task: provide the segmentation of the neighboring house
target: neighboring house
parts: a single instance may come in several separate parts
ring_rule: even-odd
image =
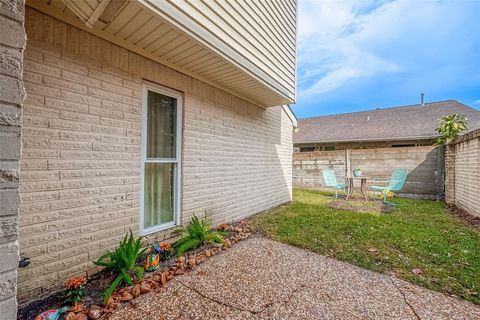
[[[22,0],[0,0],[0,62],[0,194],[2,222],[0,232],[0,279],[2,283],[0,310],[7,319],[14,319],[16,287],[19,302],[34,298],[62,285],[68,276],[96,272],[91,261],[117,244],[130,229],[144,236],[148,242],[161,241],[172,237],[175,226],[188,223],[193,213],[202,217],[206,211],[213,223],[232,222],[292,200],[292,134],[296,120],[288,106],[295,98],[295,58],[297,5],[295,0],[273,1],[61,0],[31,0],[25,5]],[[18,269],[18,282],[16,276],[19,255],[30,258],[31,265]]]
[[[432,145],[435,134],[434,130],[438,125],[437,120],[446,115],[457,113],[465,115],[468,119],[468,131],[480,128],[480,111],[453,100],[421,104],[342,114],[299,119],[298,127],[295,131],[293,139],[295,152],[327,151],[334,150],[372,148],[422,146]]]

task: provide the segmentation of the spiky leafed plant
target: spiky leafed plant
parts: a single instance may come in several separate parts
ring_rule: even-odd
[[[439,126],[434,130],[437,132],[437,136],[435,140],[435,145],[442,145],[451,140],[455,139],[459,134],[467,129],[467,125],[468,119],[463,115],[455,114],[445,116],[438,120]]]
[[[215,231],[211,229],[211,225],[206,214],[205,213],[205,218],[201,220],[194,214],[189,224],[186,228],[182,227],[177,230],[184,235],[181,239],[174,243],[173,247],[174,247],[176,251],[178,256],[183,255],[186,251],[197,248],[205,244],[220,243],[224,243],[223,237],[227,233],[220,231]]]
[[[111,270],[117,275],[107,290],[104,294],[104,305],[108,299],[120,283],[124,282],[129,285],[132,285],[132,275],[135,274],[138,279],[142,279],[144,272],[144,268],[136,264],[138,258],[144,254],[146,248],[142,249],[141,237],[135,239],[131,230],[130,230],[118,247],[112,251],[109,250],[96,261],[93,263]]]

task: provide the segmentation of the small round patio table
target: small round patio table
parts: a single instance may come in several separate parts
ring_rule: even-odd
[[[360,180],[360,190],[362,194],[364,197],[365,201],[368,201],[367,188],[367,179],[369,179],[369,177],[365,176],[361,176],[357,177],[353,176],[347,176],[347,182],[348,190],[346,198],[347,202],[352,195],[354,190],[354,180]]]

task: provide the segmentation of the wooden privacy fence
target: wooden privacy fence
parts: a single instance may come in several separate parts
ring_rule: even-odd
[[[371,184],[373,179],[388,179],[395,168],[407,169],[409,173],[404,187],[400,194],[405,196],[434,199],[442,198],[444,185],[443,177],[444,167],[444,152],[443,148],[428,146],[422,147],[411,147],[364,149],[294,153],[293,160],[293,187],[321,188],[325,187],[322,174],[322,169],[333,169],[336,173],[339,182],[343,182],[347,173],[357,167],[362,170],[363,175],[370,177],[369,184]]]

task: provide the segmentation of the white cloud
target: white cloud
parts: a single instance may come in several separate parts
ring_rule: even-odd
[[[339,87],[351,79],[369,76],[381,71],[393,72],[399,70],[396,65],[373,54],[354,41],[354,35],[359,33],[367,17],[376,14],[375,10],[365,14],[358,13],[362,8],[354,1],[337,1],[333,0],[319,1],[310,1],[302,0],[299,6],[299,42],[298,53],[299,71],[298,78],[300,90],[299,96],[309,96],[324,93]],[[373,1],[367,3],[372,6]],[[362,3],[366,5],[367,1]]]
[[[408,60],[414,50],[430,50],[423,45],[426,40],[442,42],[443,31],[451,23],[455,23],[455,16],[448,11],[452,4],[446,6],[434,1],[413,2],[402,0],[391,1],[373,0],[364,1],[352,0],[324,0],[320,1],[300,0],[299,7],[298,76],[299,99],[315,96],[336,89],[351,80],[407,71],[411,66]]]
[[[475,101],[472,103],[475,105],[480,105],[480,99]]]

